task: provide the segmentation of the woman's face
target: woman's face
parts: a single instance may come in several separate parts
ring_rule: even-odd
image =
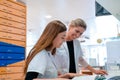
[[[83,27],[78,26],[76,27],[70,27],[67,34],[67,40],[73,40],[80,37],[83,33],[85,30]]]
[[[66,35],[66,31],[64,32],[59,33],[55,39],[53,41],[53,47],[55,48],[59,48],[61,45],[65,40]]]

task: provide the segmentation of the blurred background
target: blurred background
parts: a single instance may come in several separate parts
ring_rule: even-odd
[[[27,5],[27,52],[26,56],[27,56],[29,51],[33,46],[36,42],[40,36],[46,25],[49,21],[56,19],[58,19],[65,23],[67,27],[68,24],[72,19],[81,18],[87,23],[87,29],[85,33],[79,38],[80,43],[81,43],[84,55],[84,56],[88,62],[90,64],[93,66],[104,66],[111,65],[113,70],[118,70],[120,67],[120,49],[119,51],[120,43],[120,9],[119,5],[120,1],[118,0],[17,0]],[[106,69],[111,69],[111,67],[110,67]]]

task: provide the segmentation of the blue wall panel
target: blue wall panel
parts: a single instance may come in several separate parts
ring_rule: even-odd
[[[25,48],[20,46],[15,45],[6,43],[4,42],[0,42],[0,66],[8,66],[6,65],[14,63],[20,61],[21,61],[25,59]]]

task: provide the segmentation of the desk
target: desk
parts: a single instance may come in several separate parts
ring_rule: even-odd
[[[87,76],[82,76],[73,78],[72,80],[94,80],[94,79],[96,75],[89,75]]]
[[[71,80],[94,80],[97,75],[93,74],[95,75],[89,75],[76,77]],[[107,79],[106,80],[112,77],[116,76],[120,76],[120,70],[115,70],[117,71],[108,71],[108,74],[110,75],[105,75],[105,76]]]
[[[73,78],[72,80],[94,80],[96,76],[97,75],[89,75],[87,76],[82,76]],[[105,76],[106,78],[106,80],[107,80],[112,77],[116,76],[120,76],[120,74],[114,75],[108,74],[110,75]]]

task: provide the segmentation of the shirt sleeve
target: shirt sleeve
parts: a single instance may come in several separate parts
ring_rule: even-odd
[[[37,77],[39,73],[35,72],[27,72],[25,78],[25,80],[32,80],[36,78],[37,78]]]
[[[74,41],[76,42],[76,47],[74,48],[77,48],[77,52],[79,52],[79,56],[83,56],[83,53],[80,42],[78,40]]]
[[[59,71],[63,74],[69,72],[68,70],[68,66],[67,63],[68,65],[68,60],[69,60],[67,56],[67,54],[63,45],[61,45],[61,47],[56,49],[55,62],[56,60],[57,67]]]
[[[77,39],[76,42],[76,47],[77,45],[76,49],[77,47],[77,52],[79,52],[78,56],[79,54],[79,62],[83,67],[87,67],[88,65],[88,64],[84,58],[83,59],[83,54],[81,46],[79,41]]]
[[[83,67],[87,67],[88,65],[88,64],[82,56],[80,57],[79,58],[79,62]]]
[[[43,75],[44,75],[44,73],[46,69],[47,63],[46,54],[43,52],[41,52],[37,54],[31,61],[28,67],[27,73],[28,72],[32,72],[30,71],[34,72],[37,72]]]

